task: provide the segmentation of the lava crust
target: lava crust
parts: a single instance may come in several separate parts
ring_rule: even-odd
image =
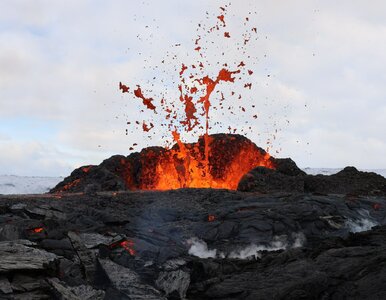
[[[384,280],[386,273],[386,226],[385,216],[386,198],[382,196],[353,197],[346,195],[279,194],[265,195],[225,190],[203,189],[182,189],[162,192],[151,191],[101,192],[93,195],[77,194],[22,196],[0,196],[0,299],[260,299],[386,299]]]

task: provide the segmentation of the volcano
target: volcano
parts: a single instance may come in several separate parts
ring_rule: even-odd
[[[348,167],[333,176],[307,175],[290,159],[275,158],[242,135],[216,134],[201,138],[195,143],[178,143],[171,148],[149,147],[128,156],[117,155],[107,159],[97,166],[84,166],[75,170],[47,195],[1,196],[0,217],[4,221],[0,226],[0,273],[5,274],[0,280],[0,298],[14,299],[160,299],[164,300],[187,299],[385,299],[386,291],[383,281],[385,276],[386,224],[385,218],[386,196],[386,179],[374,173],[361,172],[353,167]]]
[[[242,176],[256,167],[265,167],[273,170],[276,165],[275,159],[266,152],[244,136],[233,134],[214,134],[207,137],[200,137],[196,143],[185,143],[179,142],[169,149],[161,147],[148,147],[139,152],[133,153],[126,157],[117,155],[106,160],[98,166],[84,166],[75,170],[71,175],[55,187],[51,192],[77,192],[93,188],[100,190],[165,190],[181,188],[222,188],[236,190]]]
[[[161,147],[149,147],[128,156],[116,155],[107,159],[97,166],[93,165],[82,166],[74,171],[49,192],[54,193],[85,192],[92,193],[100,191],[149,190],[170,190],[182,188],[209,188],[235,190],[246,192],[270,193],[276,192],[326,193],[331,194],[386,195],[386,178],[371,172],[362,172],[353,167],[348,167],[336,174],[328,176],[320,175],[308,175],[300,169],[291,158],[275,158],[244,136],[233,134],[214,134],[207,137],[202,137],[195,143],[185,143],[179,142],[169,149]],[[205,145],[209,141],[209,150],[207,153]]]

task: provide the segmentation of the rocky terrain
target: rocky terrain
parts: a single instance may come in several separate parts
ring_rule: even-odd
[[[230,189],[238,189],[238,191],[267,193],[278,192],[324,193],[339,194],[370,195],[386,195],[386,178],[376,173],[359,171],[353,167],[348,167],[334,175],[309,175],[297,167],[295,162],[288,158],[284,159],[272,157],[244,136],[233,134],[216,134],[209,136],[211,143],[209,155],[210,172],[213,180],[228,182]],[[99,166],[90,165],[77,168],[66,178],[51,189],[50,193],[77,192],[117,191],[126,190],[152,190],[157,189],[157,182],[166,177],[170,179],[170,184],[166,184],[167,188],[174,188],[176,177],[186,177],[184,161],[206,162],[201,158],[204,154],[203,137],[195,144],[185,144],[184,153],[189,152],[181,161],[179,157],[181,147],[177,144],[170,150],[159,147],[151,147],[143,149],[128,156],[116,155],[104,160]],[[199,172],[192,163],[188,167],[193,169],[192,173]],[[160,173],[156,171],[160,168],[164,171]],[[241,165],[245,168],[236,168]],[[188,187],[182,183],[182,187]]]
[[[245,167],[251,162],[261,165],[240,175],[237,190],[187,188],[164,191],[146,191],[137,189],[144,183],[157,184],[157,180],[148,175],[167,159],[168,166],[177,166],[178,174],[185,174],[179,157],[161,150],[147,149],[129,156],[114,156],[98,166],[85,166],[76,170],[53,189],[50,194],[0,196],[0,299],[226,299],[386,299],[386,186],[386,179],[374,173],[361,172],[350,166],[333,175],[307,175],[290,159],[277,159],[266,155],[265,151],[240,136],[215,135],[216,147],[210,150],[219,157],[225,144],[228,156],[215,160],[211,172],[214,179],[228,178],[225,172],[240,170],[238,162],[242,159]],[[184,147],[198,157],[199,144]],[[258,156],[248,161],[248,152]],[[238,147],[244,151],[241,155],[237,154]]]
[[[99,192],[92,194],[58,194],[14,196],[0,196],[0,299],[385,299],[386,295],[386,221],[385,216],[386,198],[382,196],[337,195],[314,193],[262,193],[206,189],[182,189],[162,192],[146,191]]]

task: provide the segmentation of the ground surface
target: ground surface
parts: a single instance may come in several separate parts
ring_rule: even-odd
[[[50,177],[28,176],[2,175],[0,175],[0,194],[33,194],[46,193],[63,180],[63,177]],[[342,170],[341,168],[306,168],[302,170],[308,174],[315,175],[319,174],[328,175],[334,174]],[[374,172],[381,175],[386,178],[386,169],[379,169],[375,170],[371,169],[365,170],[359,169],[363,171]]]
[[[18,196],[0,196],[0,299],[177,299],[181,298],[194,299],[386,299],[386,255],[386,198],[382,196],[291,194],[263,194],[207,189],[183,189],[163,192],[134,192],[86,194]]]

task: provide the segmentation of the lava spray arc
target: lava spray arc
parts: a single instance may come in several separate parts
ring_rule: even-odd
[[[231,64],[223,63],[214,77],[205,74],[207,66],[212,66],[210,61],[206,60],[205,51],[206,47],[202,44],[205,37],[215,33],[222,35],[224,39],[229,39],[232,35],[227,27],[226,16],[228,7],[221,7],[214,26],[204,30],[205,34],[198,36],[194,43],[194,52],[199,55],[195,64],[182,63],[179,71],[179,82],[178,87],[179,101],[167,101],[163,96],[157,104],[154,98],[147,95],[140,85],[132,88],[120,82],[119,87],[122,93],[129,93],[132,89],[134,101],[141,100],[145,109],[158,116],[163,115],[162,122],[148,121],[135,121],[136,125],[142,123],[142,130],[147,133],[159,126],[166,127],[174,146],[162,151],[158,149],[142,151],[139,159],[141,166],[141,182],[140,189],[149,190],[155,189],[160,190],[188,187],[207,188],[219,188],[236,189],[239,181],[242,176],[254,167],[261,166],[271,168],[275,167],[269,154],[252,143],[246,142],[242,139],[232,146],[232,142],[238,137],[231,135],[220,138],[210,135],[211,123],[211,109],[226,109],[223,104],[224,96],[221,91],[221,97],[214,106],[213,102],[213,93],[219,92],[218,88],[222,83],[233,84],[235,81],[252,75],[253,71],[247,69],[244,61]],[[246,47],[253,34],[257,34],[256,28],[248,28],[248,33],[242,34],[242,41],[239,50],[246,54]],[[182,141],[181,134],[191,132],[197,134],[199,138],[196,143],[186,143]],[[253,83],[249,82],[242,85],[247,89],[251,89]],[[183,114],[177,112],[182,108]],[[247,16],[245,24],[250,20]],[[242,112],[247,111],[242,106]],[[242,98],[239,94],[238,101]],[[200,23],[199,27],[204,28]]]

